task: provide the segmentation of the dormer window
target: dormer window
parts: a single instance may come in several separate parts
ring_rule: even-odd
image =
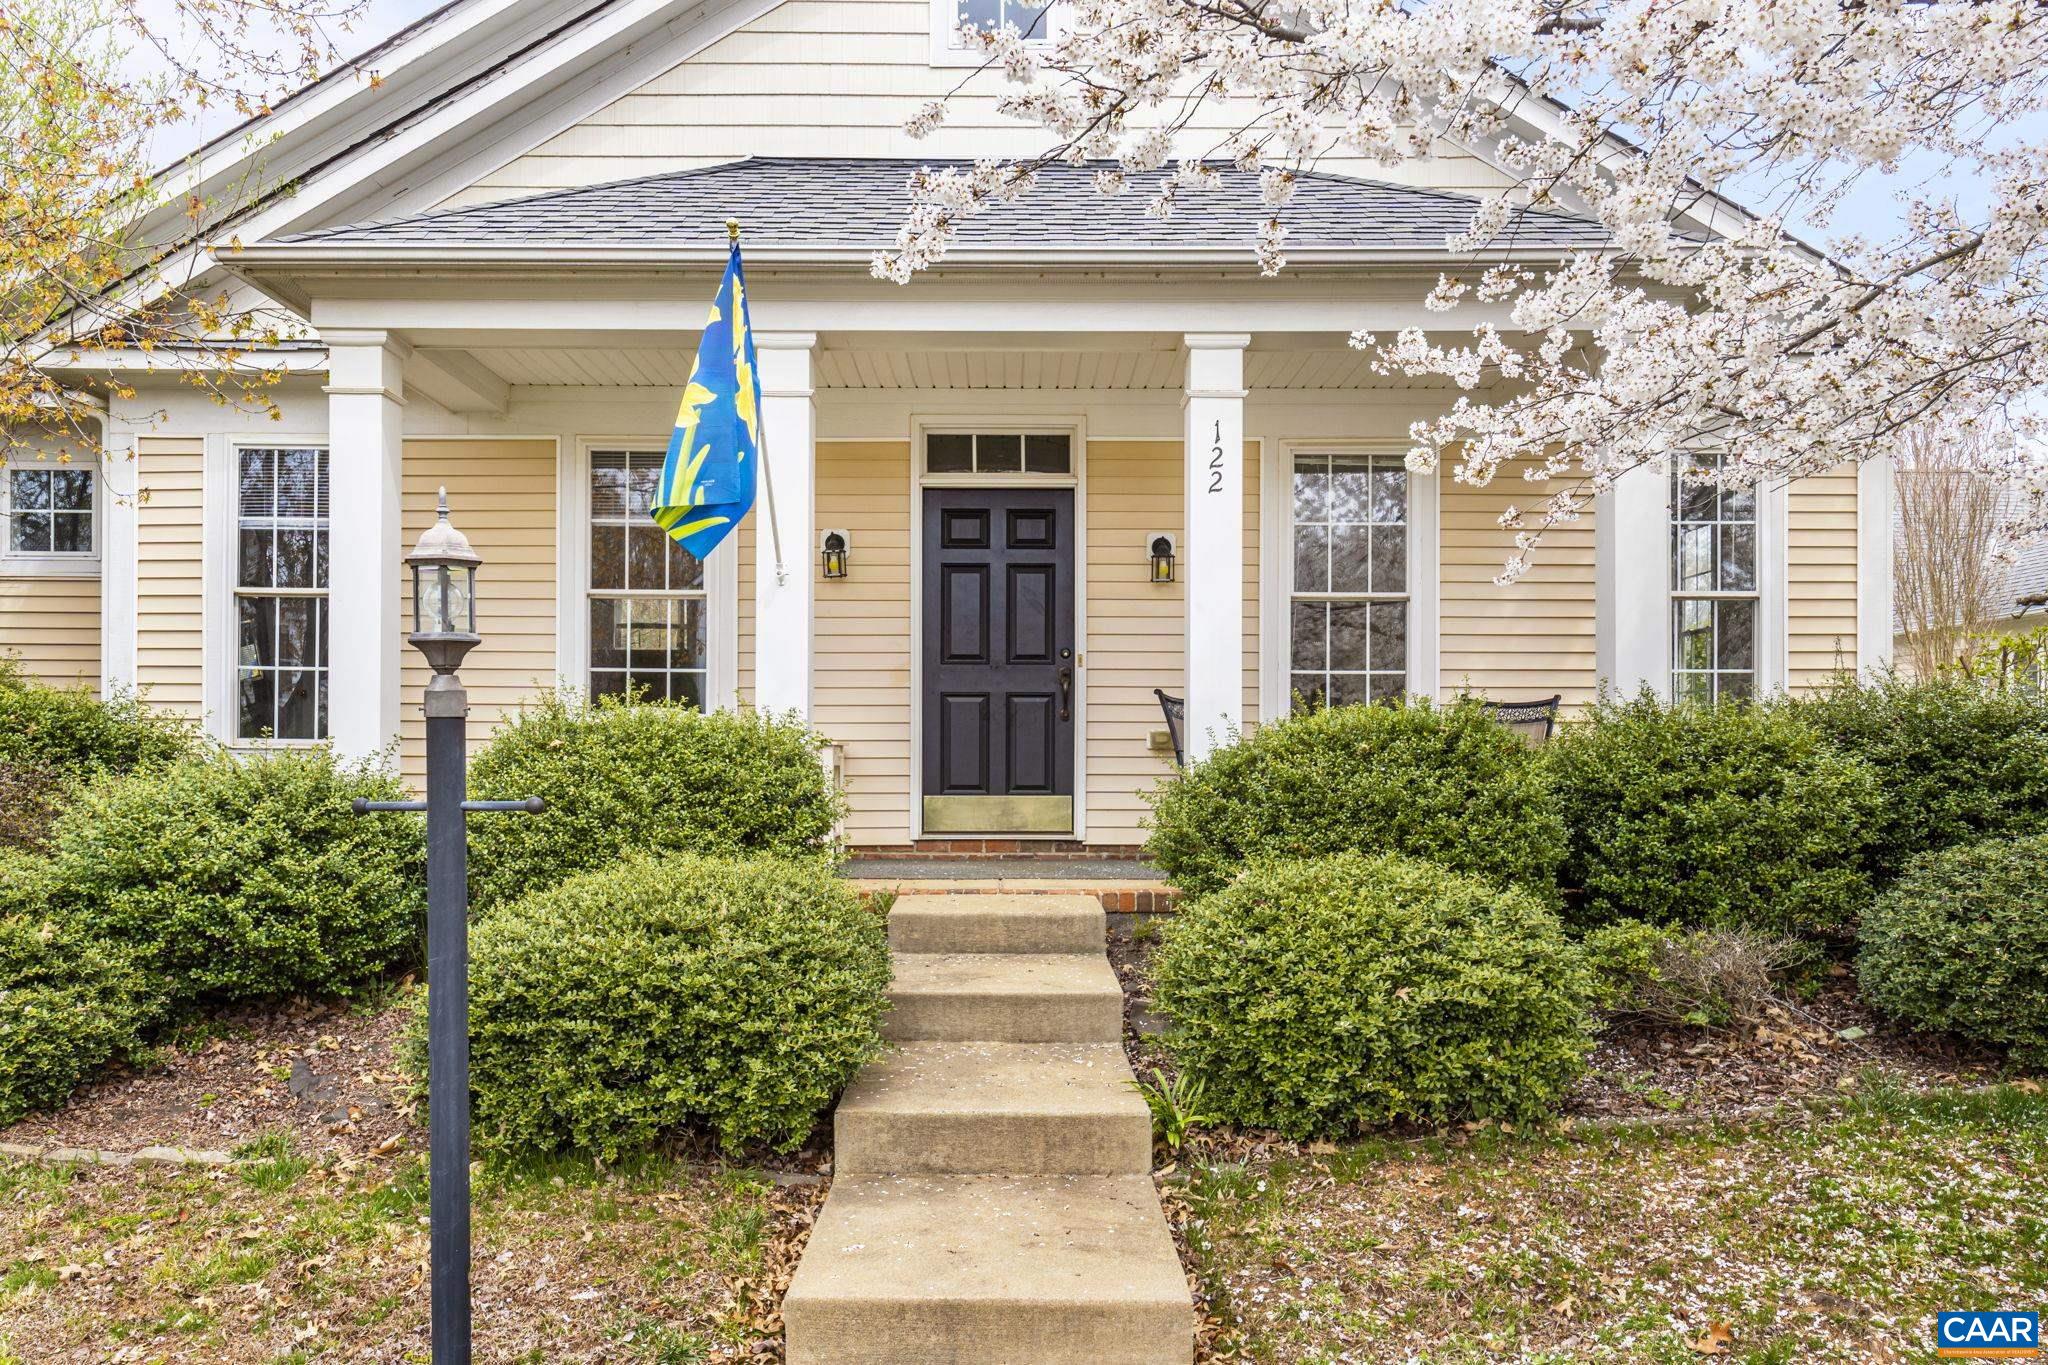
[[[1057,15],[1053,6],[1045,0],[932,0],[931,10],[933,63],[940,65],[979,65],[986,57],[980,49],[961,40],[962,28],[991,32],[1010,24],[1030,42],[1049,41]]]

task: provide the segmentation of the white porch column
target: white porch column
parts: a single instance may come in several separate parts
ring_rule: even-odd
[[[1188,357],[1185,400],[1185,530],[1180,559],[1184,567],[1186,614],[1185,751],[1190,763],[1203,758],[1242,722],[1243,686],[1242,633],[1244,417],[1244,356],[1249,334],[1186,334]]]
[[[1667,477],[1661,463],[1640,466],[1622,475],[1611,490],[1597,496],[1595,511],[1596,665],[1600,680],[1624,695],[1633,695],[1647,683],[1661,696],[1669,696],[1671,631],[1668,582],[1670,557]]]
[[[339,755],[357,760],[374,754],[396,739],[399,728],[399,675],[404,626],[401,606],[402,540],[400,502],[402,453],[403,361],[410,347],[383,331],[328,331],[322,335],[329,347],[330,526],[328,624],[330,736]]]
[[[1894,457],[1888,453],[1865,460],[1858,468],[1857,529],[1858,562],[1857,567],[1858,596],[1856,665],[1859,672],[1888,667],[1892,661],[1895,628],[1894,615]]]
[[[117,691],[131,691],[136,687],[137,549],[139,530],[139,467],[134,432],[117,428],[110,418],[103,428],[98,497],[101,543],[101,685],[103,697]]]
[[[808,720],[812,710],[812,666],[814,474],[813,333],[757,332],[755,338],[760,374],[765,457],[755,508],[755,706],[763,712],[796,712]],[[780,564],[776,553],[779,526]]]

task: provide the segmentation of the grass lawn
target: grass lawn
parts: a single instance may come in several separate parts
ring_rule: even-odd
[[[421,1161],[311,1163],[280,1136],[249,1144],[235,1168],[51,1166],[0,1162],[0,1365],[64,1361],[173,1362],[427,1361],[427,1190]],[[480,1361],[693,1361],[745,1354],[757,1341],[780,1338],[777,1304],[818,1189],[781,1189],[751,1172],[697,1168],[652,1159],[599,1174],[587,1163],[539,1163],[477,1172],[475,1232],[476,1355]]]
[[[1315,1158],[1196,1170],[1187,1191],[1187,1236],[1197,1268],[1228,1323],[1222,1345],[1256,1361],[1405,1361],[1866,1362],[1933,1360],[1932,1315],[1945,1308],[2048,1309],[2048,1098],[2031,1082],[1982,1095],[1954,1092],[1918,1097],[1876,1082],[1840,1109],[1749,1126],[1678,1132],[1641,1127],[1528,1139],[1490,1132],[1461,1143],[1376,1141]]]

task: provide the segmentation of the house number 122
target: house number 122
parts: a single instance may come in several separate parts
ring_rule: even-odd
[[[1217,419],[1213,436],[1212,456],[1208,464],[1210,476],[1207,492],[1212,494],[1222,492],[1224,475],[1223,471],[1224,455],[1220,433],[1220,419]]]

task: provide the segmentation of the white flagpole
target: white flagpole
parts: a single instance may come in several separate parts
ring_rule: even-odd
[[[768,457],[765,424],[765,402],[758,398],[758,373],[752,377],[757,389],[756,418],[756,429],[759,436],[756,453],[761,465],[760,478],[766,489],[768,515],[777,586],[785,586],[788,580],[780,540],[773,479]],[[739,219],[733,218],[726,221],[730,243],[737,246],[740,235]],[[742,319],[736,316],[733,321],[736,333]],[[747,339],[751,341],[750,326]]]

